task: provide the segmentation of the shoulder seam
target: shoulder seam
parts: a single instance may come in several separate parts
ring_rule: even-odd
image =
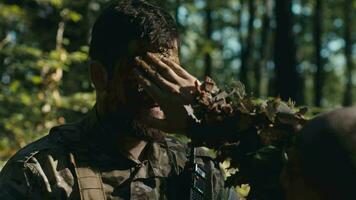
[[[9,159],[8,164],[15,163],[26,163],[33,157],[37,154],[43,151],[53,148],[54,145],[50,145],[49,143],[50,143],[48,136],[49,135],[47,135],[38,140],[31,143],[27,146],[21,149],[14,155]]]

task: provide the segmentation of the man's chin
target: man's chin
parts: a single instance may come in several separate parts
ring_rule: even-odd
[[[125,110],[120,110],[120,112],[115,112],[111,113],[102,120],[107,128],[113,132],[113,137],[134,137],[141,140],[148,140],[152,141],[159,140],[163,139],[163,132],[160,127],[158,127],[156,122],[165,118],[164,114],[160,107],[156,104],[153,104],[149,106],[148,105],[144,108],[135,108],[132,106],[127,106]],[[121,134],[116,134],[119,132]]]
[[[164,132],[159,129],[150,127],[145,123],[139,120],[135,120],[132,124],[132,131],[133,137],[137,137],[136,138],[148,141],[158,141],[162,140],[164,136]]]
[[[154,141],[163,139],[163,136],[164,132],[157,127],[154,127],[152,123],[149,123],[156,120],[160,120],[164,119],[164,114],[160,107],[158,106],[154,106],[149,108],[143,109],[142,110],[136,117],[133,121],[132,124],[132,132],[134,136],[140,139]]]

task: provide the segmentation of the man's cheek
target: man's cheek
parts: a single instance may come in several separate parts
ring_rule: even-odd
[[[113,92],[119,104],[124,104],[124,105],[126,104],[128,100],[127,101],[127,96],[125,94],[125,84],[124,80],[120,79],[118,79],[113,82]]]

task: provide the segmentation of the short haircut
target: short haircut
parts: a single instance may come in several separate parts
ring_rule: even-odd
[[[120,59],[125,57],[138,56],[133,54],[144,53],[148,51],[155,52],[160,52],[173,48],[173,41],[178,39],[178,32],[176,23],[170,14],[164,10],[143,0],[124,0],[112,4],[102,12],[96,21],[92,30],[89,54],[90,58],[101,62],[106,68],[110,76],[114,67]]]
[[[356,199],[356,192],[355,188],[356,182],[356,107],[340,109],[324,114],[310,121],[301,131],[296,144],[297,151],[299,155],[302,176],[308,180],[317,189],[330,196],[337,195],[336,199]]]

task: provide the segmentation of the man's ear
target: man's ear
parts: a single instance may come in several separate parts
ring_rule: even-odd
[[[90,73],[91,79],[94,85],[97,90],[103,90],[107,87],[108,81],[108,76],[107,72],[105,68],[100,62],[96,61],[91,61],[90,66]]]

